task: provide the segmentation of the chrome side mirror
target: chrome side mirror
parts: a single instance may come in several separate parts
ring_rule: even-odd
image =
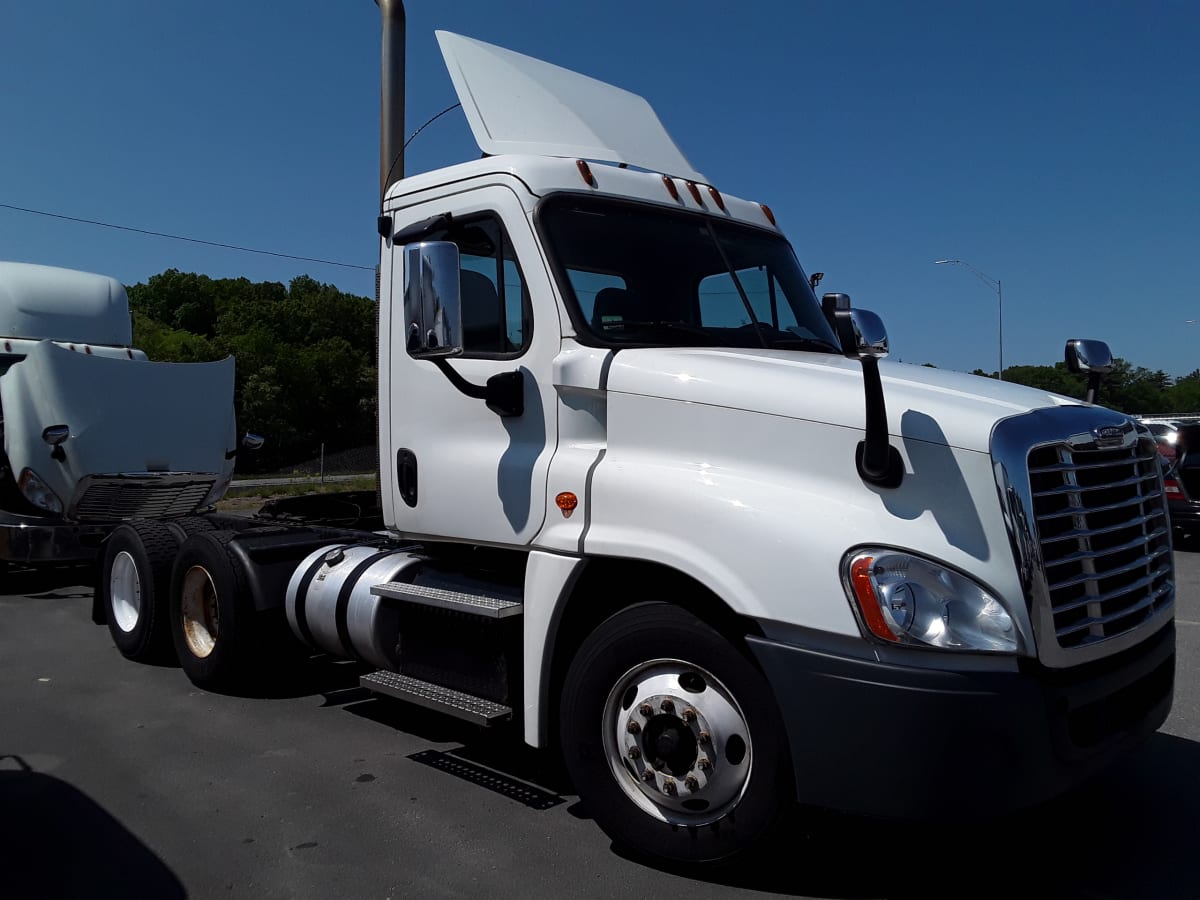
[[[262,448],[265,442],[264,437],[246,431],[241,442],[241,446],[244,450],[251,451],[256,451]]]
[[[889,351],[888,337],[881,318],[873,312],[866,310],[852,309],[850,315],[855,341],[854,349],[858,358],[872,358],[876,359],[887,358]]]
[[[459,250],[455,244],[448,242],[422,242],[403,246],[404,284],[403,304],[407,353],[414,358],[438,358],[459,355],[463,352]]]
[[[1107,343],[1098,340],[1072,339],[1067,342],[1065,350],[1065,360],[1069,371],[1078,374],[1109,374],[1114,366],[1112,355]]]
[[[1107,344],[1103,341],[1080,339],[1072,339],[1067,342],[1065,349],[1065,360],[1068,370],[1073,373],[1087,375],[1087,389],[1085,400],[1088,404],[1095,403],[1103,375],[1110,373],[1114,367],[1113,357]]]

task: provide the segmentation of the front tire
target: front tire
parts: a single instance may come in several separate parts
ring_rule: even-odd
[[[786,742],[768,684],[748,659],[717,632],[685,610],[665,603],[645,603],[622,610],[601,624],[584,643],[568,670],[560,705],[560,736],[567,769],[586,807],[613,840],[646,854],[676,861],[713,861],[738,855],[760,841],[774,827],[793,798]]]

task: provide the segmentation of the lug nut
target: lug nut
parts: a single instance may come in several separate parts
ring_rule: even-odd
[[[708,732],[701,731],[698,736],[698,742],[702,745],[708,745],[711,741],[711,737]]]
[[[672,780],[668,779],[662,784],[662,789],[665,794],[669,796],[675,796],[677,793],[677,788],[676,783]]]
[[[627,753],[628,757],[632,760],[637,760],[641,759],[642,755],[640,748],[634,746],[629,748]]]
[[[663,700],[660,706],[661,711],[669,714],[675,712],[675,705],[671,699],[668,698]]]
[[[697,719],[697,714],[695,710],[691,708],[686,708],[681,715],[682,721],[686,724],[691,724]]]
[[[698,761],[697,765],[700,770],[707,773],[712,770],[712,761],[705,757],[701,757]]]
[[[641,775],[643,781],[649,783],[655,781],[655,774],[653,770],[648,768],[643,771]]]
[[[698,791],[700,786],[698,780],[692,775],[688,775],[685,779],[685,785],[690,792],[694,792]]]
[[[630,719],[628,722],[626,728],[627,732],[631,734],[638,734],[641,730],[641,725],[635,720]]]
[[[653,713],[653,707],[648,703],[643,703],[638,707],[638,712],[644,717],[650,717]]]

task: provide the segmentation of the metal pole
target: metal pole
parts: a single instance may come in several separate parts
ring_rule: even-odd
[[[1003,355],[1003,318],[1002,289],[1001,280],[997,278],[997,287],[999,311],[999,380],[1003,381],[1003,372],[1004,368]]]

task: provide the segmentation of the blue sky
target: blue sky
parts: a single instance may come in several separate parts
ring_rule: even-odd
[[[896,358],[964,370],[997,365],[997,296],[965,268],[933,265],[935,258],[960,257],[1003,283],[1005,365],[1055,363],[1067,337],[1099,337],[1132,363],[1178,376],[1200,367],[1200,302],[1200,7],[1197,2],[765,2],[547,3],[408,0],[408,131],[456,100],[432,36],[438,27],[497,43],[620,85],[648,98],[687,156],[720,190],[770,204],[807,270],[827,273],[821,289],[843,291],[884,318]],[[202,4],[143,0],[10,2],[0,12],[0,203],[364,266],[358,269],[284,260],[96,228],[0,209],[0,257],[104,272],[132,284],[168,268],[281,282],[303,273],[356,293],[372,294],[378,183],[378,12],[372,0],[209,0]],[[410,174],[478,155],[460,111],[428,127],[409,149]]]

